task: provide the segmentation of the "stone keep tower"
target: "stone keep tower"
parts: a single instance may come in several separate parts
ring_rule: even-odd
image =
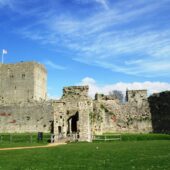
[[[17,103],[21,102],[38,101],[45,100],[46,98],[46,85],[47,75],[45,67],[43,65],[33,62],[20,62],[22,63],[12,64],[0,64],[0,103]]]

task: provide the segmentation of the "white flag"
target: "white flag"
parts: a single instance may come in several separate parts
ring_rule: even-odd
[[[9,53],[8,52],[7,50],[3,49],[2,53],[5,54]]]

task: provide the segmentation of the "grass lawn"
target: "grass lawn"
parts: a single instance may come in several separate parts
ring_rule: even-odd
[[[151,140],[149,141],[120,141],[108,142],[80,143],[74,143],[62,146],[59,146],[51,148],[42,148],[32,149],[18,150],[4,151],[0,151],[0,170],[60,170],[122,170],[136,170],[134,169],[143,170],[170,170],[170,140]]]
[[[21,142],[23,143],[0,143],[0,148],[7,148],[20,147],[31,146],[35,146],[46,145],[49,143],[41,143],[43,142],[39,143],[25,143]]]

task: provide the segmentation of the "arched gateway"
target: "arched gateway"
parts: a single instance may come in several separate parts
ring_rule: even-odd
[[[93,106],[92,101],[88,96],[88,86],[74,86],[70,87],[65,87],[63,90],[63,95],[60,101],[58,101],[54,103],[54,127],[55,141],[63,139],[66,140],[72,140],[87,141],[91,141],[91,135],[90,118],[89,116],[93,109]]]

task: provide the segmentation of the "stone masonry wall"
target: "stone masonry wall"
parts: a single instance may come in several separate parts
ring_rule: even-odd
[[[75,132],[79,134],[79,141],[91,141],[91,130],[90,119],[89,115],[93,108],[93,104],[92,100],[88,97],[88,86],[73,86],[69,87],[65,87],[63,90],[63,94],[62,98],[58,102],[54,103],[54,132],[56,137],[60,136],[59,135],[59,131],[61,130],[63,135],[66,139],[67,135],[71,135],[72,135],[70,131],[71,122],[69,121],[72,117],[77,115],[77,123],[76,121],[77,128],[77,132]],[[68,133],[69,130],[69,134]]]
[[[26,132],[50,132],[53,119],[53,113],[54,111],[51,102],[40,102],[42,103],[36,102],[28,102],[30,103],[14,104],[7,104],[2,106],[1,104],[0,109],[0,133],[4,133],[8,132],[12,133],[15,132],[19,133]]]
[[[117,100],[114,100],[107,98],[107,101],[104,97],[103,100],[95,100],[94,103],[94,109],[92,118],[92,128],[94,133],[100,134],[106,132],[152,132],[151,115],[149,105],[146,95],[143,95],[143,93],[138,93],[138,91],[133,91],[136,97],[134,100],[132,96],[131,97],[132,93],[126,93],[131,95],[127,97],[131,100],[125,103],[121,103]]]
[[[9,64],[0,64],[0,133],[11,132],[49,132],[53,130],[57,141],[60,134],[62,134],[65,138],[73,132],[78,135],[80,141],[91,141],[92,135],[107,132],[152,132],[152,126],[156,128],[164,125],[169,130],[169,93],[163,93],[149,98],[149,102],[148,102],[146,90],[127,90],[127,102],[123,103],[107,95],[96,94],[95,101],[88,97],[89,86],[76,86],[64,87],[63,91],[63,95],[60,100],[55,100],[46,101],[46,70],[43,65],[33,62],[23,62],[25,63]],[[150,122],[152,117],[152,123]],[[164,127],[163,131],[165,131]]]
[[[145,102],[147,98],[147,90],[127,90],[126,93],[126,98],[129,103],[133,104],[134,102],[134,105],[137,105],[137,107],[141,107],[144,101]]]

